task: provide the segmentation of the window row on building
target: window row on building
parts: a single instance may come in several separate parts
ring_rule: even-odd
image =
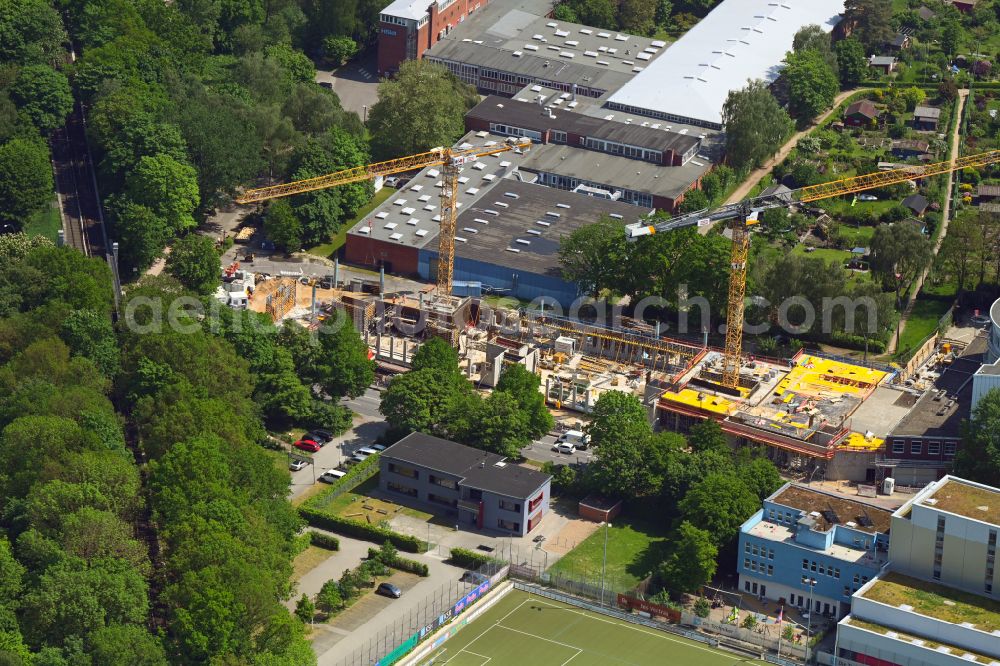
[[[774,576],[774,568],[773,564],[763,562],[759,562],[756,560],[748,558],[744,558],[744,563],[743,568],[748,571],[769,576]]]
[[[542,141],[542,136],[540,132],[512,126],[500,123],[490,123],[490,132],[499,135],[529,138],[537,142]]]
[[[649,149],[607,140],[585,137],[581,140],[585,148],[609,154],[622,156],[646,161],[658,164],[663,164],[663,155],[662,151]]]
[[[773,548],[769,548],[752,543],[748,541],[745,544],[744,553],[756,556],[766,557],[767,559],[774,560],[775,552]]]
[[[606,191],[610,193],[616,193],[620,195],[617,200],[637,206],[648,208],[653,208],[653,195],[627,189],[623,189],[595,182],[544,172],[538,175],[541,184],[559,189],[571,191],[581,185]]]
[[[925,453],[924,448],[924,442],[921,440],[910,440],[909,445],[909,451],[910,455],[922,455]],[[907,441],[904,439],[894,439],[892,442],[892,454],[905,454],[907,450]],[[936,456],[941,454],[942,446],[942,442],[938,441],[927,441],[926,455]],[[957,446],[955,442],[944,442],[944,455],[951,458],[955,455]]]

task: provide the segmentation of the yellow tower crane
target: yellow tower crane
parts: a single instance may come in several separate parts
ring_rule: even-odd
[[[440,214],[439,253],[437,282],[439,294],[447,295],[451,293],[454,264],[454,244],[457,216],[458,177],[464,164],[475,161],[481,157],[512,151],[519,153],[530,148],[531,140],[524,138],[508,138],[505,142],[490,146],[474,147],[466,149],[439,148],[423,153],[356,167],[313,178],[261,188],[248,190],[236,199],[237,203],[246,204],[299,194],[434,166],[443,166],[440,200]]]
[[[731,261],[723,374],[723,385],[735,389],[739,383],[741,363],[747,266],[749,250],[749,227],[758,222],[758,214],[765,210],[820,200],[952,172],[966,168],[1000,163],[1000,149],[937,163],[911,166],[857,176],[801,188],[780,194],[753,198],[715,209],[706,209],[678,216],[652,225],[637,224],[628,226],[629,239],[693,226],[704,227],[718,221],[729,220],[732,236]]]

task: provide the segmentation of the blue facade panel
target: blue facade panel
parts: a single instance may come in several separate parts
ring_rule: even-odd
[[[481,261],[456,257],[454,267],[453,280],[481,282],[484,293],[491,289],[499,292],[500,295],[509,295],[523,300],[530,301],[541,297],[552,298],[567,307],[576,299],[579,293],[576,285],[557,276],[534,273],[499,265],[503,258],[504,250],[498,250],[498,263],[487,263]],[[418,272],[421,278],[430,281],[431,266],[437,260],[437,252],[427,249],[421,249],[418,254]],[[558,258],[553,256],[553,267],[557,264]]]
[[[804,512],[765,500],[763,508],[742,525],[739,537],[737,567],[741,592],[778,601],[802,609],[810,608],[810,587],[803,579],[816,580],[811,592],[812,612],[841,618],[849,608],[851,595],[866,582],[877,575],[885,558],[879,547],[889,540],[886,534],[873,534],[838,524],[826,531],[818,530],[798,521],[809,516]]]

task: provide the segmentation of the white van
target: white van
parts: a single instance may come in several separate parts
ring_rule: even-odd
[[[577,449],[584,450],[588,448],[590,441],[590,436],[579,430],[569,430],[561,435],[557,440],[557,444],[564,443],[572,443]]]
[[[346,472],[338,469],[328,469],[319,477],[319,481],[327,483],[333,483],[347,475]]]
[[[356,455],[362,455],[365,457],[378,453],[378,451],[372,448],[367,447],[363,447],[355,451]]]

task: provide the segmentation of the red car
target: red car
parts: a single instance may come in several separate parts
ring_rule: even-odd
[[[321,447],[318,443],[313,440],[309,439],[302,439],[295,442],[293,446],[296,448],[306,451],[315,453],[319,451]]]

